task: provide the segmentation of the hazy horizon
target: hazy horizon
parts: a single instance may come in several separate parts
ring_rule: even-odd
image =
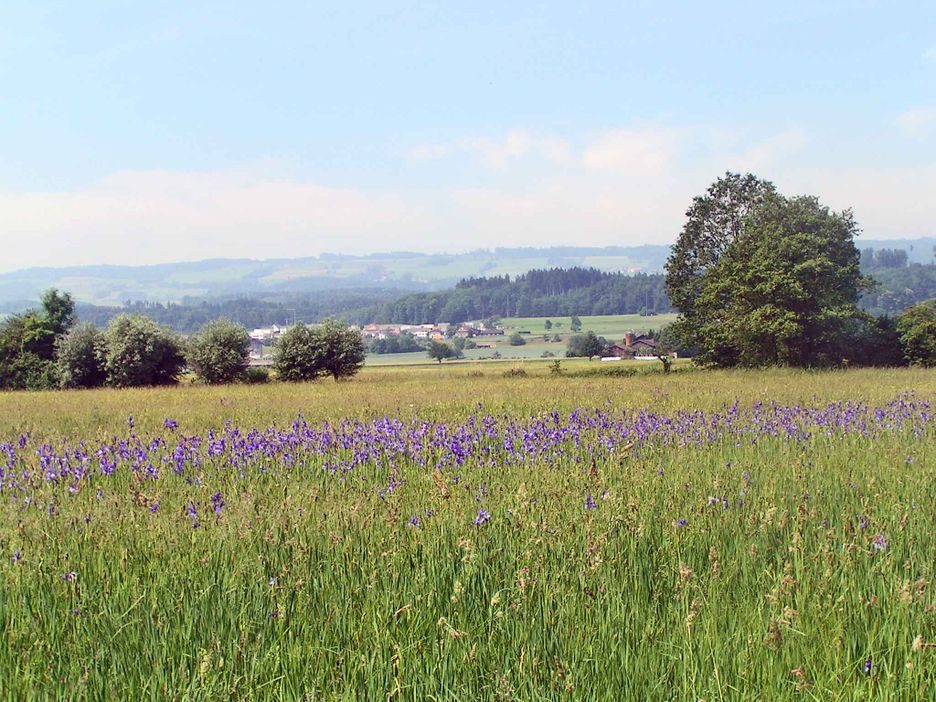
[[[272,8],[241,2],[177,2],[125,7],[98,0],[83,5],[43,1],[0,10],[0,108],[5,117],[0,137],[0,271],[93,264],[140,265],[221,258],[297,258],[331,253],[360,254],[399,250],[446,254],[495,247],[667,245],[675,239],[691,199],[727,170],[755,172],[788,194],[815,194],[833,209],[853,208],[867,239],[932,237],[936,168],[936,6],[920,3],[793,2],[770,8],[730,2],[678,8],[646,3],[431,6],[413,2],[323,8],[290,1]]]

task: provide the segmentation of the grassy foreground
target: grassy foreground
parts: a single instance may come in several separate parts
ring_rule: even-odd
[[[632,378],[548,378],[544,368],[519,379],[443,368],[367,371],[350,383],[0,395],[0,464],[4,475],[0,513],[0,696],[4,699],[517,699],[831,699],[931,699],[936,691],[936,422],[929,402],[936,399],[936,373],[923,371],[648,373]]]

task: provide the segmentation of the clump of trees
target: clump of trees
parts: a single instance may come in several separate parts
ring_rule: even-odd
[[[687,213],[687,220],[665,268],[668,296],[681,315],[673,330],[681,346],[697,349],[696,362],[712,367],[784,365],[799,367],[823,367],[858,362],[869,364],[888,363],[897,341],[881,344],[889,326],[858,308],[861,295],[871,284],[860,272],[860,255],[853,241],[859,230],[851,211],[833,212],[814,197],[784,197],[770,183],[753,176],[728,173],[711,186],[705,195],[695,198]]]
[[[352,377],[364,363],[366,348],[361,334],[333,320],[328,320],[317,328],[300,325],[296,325],[287,330],[277,341],[274,353],[273,367],[280,379],[292,382],[309,381],[328,374],[336,380]]]
[[[570,337],[567,347],[566,353],[566,357],[586,357],[590,360],[597,356],[602,356],[609,345],[605,338],[597,336],[594,331],[589,330],[582,334],[577,334]]]
[[[75,305],[70,295],[53,289],[43,295],[40,309],[9,317],[0,326],[0,389],[34,389],[154,386],[175,383],[187,368],[198,381],[210,384],[238,382],[264,382],[269,378],[266,369],[250,369],[248,365],[250,338],[244,327],[224,319],[209,321],[186,342],[172,330],[142,315],[122,314],[112,318],[103,331],[88,323],[75,324]],[[327,375],[339,380],[355,374],[364,363],[365,349],[360,333],[332,320],[314,328],[298,325],[288,330],[278,344],[274,366],[283,380],[308,380]]]
[[[51,289],[42,295],[40,309],[10,316],[0,326],[0,388],[11,389],[45,389],[57,386],[56,359],[56,343],[75,323],[74,302],[70,294]]]

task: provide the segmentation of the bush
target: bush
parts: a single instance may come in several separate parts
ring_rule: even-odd
[[[366,350],[362,335],[358,332],[335,320],[329,319],[314,330],[314,337],[320,348],[320,356],[323,374],[332,376],[334,380],[348,378],[356,374],[363,365],[365,360]]]
[[[364,363],[366,348],[361,334],[333,320],[328,320],[316,329],[303,325],[296,325],[285,332],[277,342],[274,354],[274,367],[280,379],[292,382],[313,380],[322,375],[330,375],[336,380],[353,376]]]
[[[522,368],[518,367],[513,367],[503,372],[503,377],[509,378],[516,377],[525,377],[529,374]]]
[[[936,366],[936,298],[916,304],[902,313],[898,319],[896,325],[899,338],[906,360],[911,364],[927,367]]]
[[[104,335],[93,325],[85,323],[75,327],[59,339],[56,345],[56,365],[59,384],[65,388],[85,388],[98,387],[104,384],[107,378],[104,362],[105,344]]]
[[[524,337],[520,333],[514,332],[509,338],[509,344],[512,346],[521,346],[526,344]]]
[[[245,381],[249,384],[262,384],[270,382],[270,370],[266,367],[253,366],[255,367],[248,367],[244,375]]]
[[[145,316],[121,314],[111,321],[104,335],[103,354],[107,385],[115,387],[150,386],[170,384],[175,382],[184,365],[181,339],[169,329],[158,325]]]
[[[323,369],[322,351],[315,334],[310,327],[301,324],[292,326],[279,337],[276,343],[274,351],[273,367],[279,379],[288,382],[297,382],[313,380],[321,374]]]
[[[603,364],[599,366],[582,369],[569,374],[574,377],[617,377],[621,378],[626,377],[632,377],[637,375],[637,369],[633,367],[623,367],[619,365],[615,365],[607,366]]]
[[[220,319],[205,324],[189,341],[186,351],[186,357],[189,367],[196,375],[198,379],[208,384],[228,383],[244,379],[247,368],[250,345],[250,336],[245,328],[227,320]]]

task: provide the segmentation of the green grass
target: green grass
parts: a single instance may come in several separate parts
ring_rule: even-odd
[[[621,340],[626,332],[645,333],[652,330],[658,330],[676,320],[677,314],[662,314],[652,316],[624,315],[580,316],[583,331],[591,331],[612,341]],[[509,333],[516,330],[528,330],[534,335],[546,334],[545,323],[548,318],[554,325],[548,333],[567,337],[571,332],[571,317],[556,317],[552,318],[542,317],[514,317],[501,319],[501,323]]]
[[[658,447],[601,461],[589,470],[589,440],[562,456],[495,470],[476,463],[444,469],[444,480],[411,462],[399,461],[401,485],[391,496],[377,494],[388,467],[363,464],[354,479],[340,479],[311,459],[294,470],[237,476],[206,464],[192,484],[165,477],[151,483],[127,471],[104,481],[93,474],[77,493],[35,478],[31,506],[5,493],[0,508],[0,699],[355,700],[925,700],[936,693],[936,649],[913,647],[914,638],[936,643],[936,514],[936,435],[896,431],[877,438],[819,436],[801,444],[782,440]],[[936,400],[936,371],[917,370],[677,372],[666,376],[642,367],[634,378],[549,377],[546,363],[527,361],[528,377],[503,378],[510,362],[367,369],[348,383],[20,393],[0,393],[0,443],[29,430],[35,443],[124,436],[132,413],[140,436],[178,439],[161,429],[164,417],[179,419],[181,434],[201,434],[230,420],[239,427],[288,426],[300,411],[310,423],[392,415],[462,421],[476,411],[516,419],[583,406],[619,411],[648,407],[661,414],[762,401],[815,404],[852,398],[878,404],[911,389],[922,399]],[[707,508],[711,494],[746,500],[745,509]],[[227,503],[219,520],[211,516],[209,495],[222,489]],[[185,512],[189,500],[198,503],[204,525],[192,530]],[[481,505],[495,517],[480,529],[471,523]],[[870,544],[877,533],[887,534],[889,549],[877,553]],[[409,516],[434,511],[419,529],[405,526]],[[595,368],[598,362],[562,362],[569,370]],[[596,496],[598,509],[583,510],[585,494]],[[158,513],[143,505],[159,500]]]

